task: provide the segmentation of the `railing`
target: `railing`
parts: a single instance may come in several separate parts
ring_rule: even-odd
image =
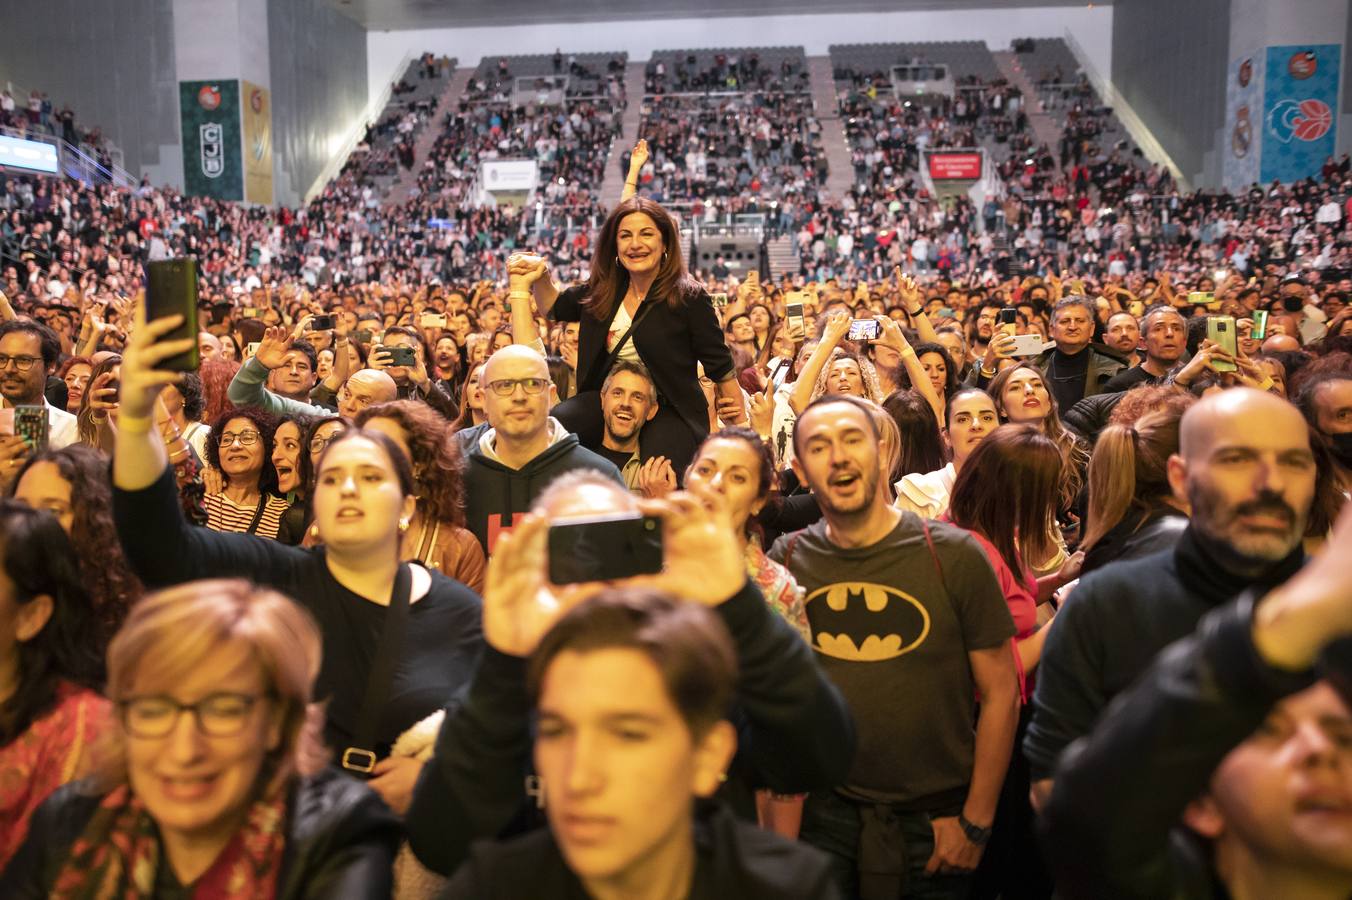
[[[137,180],[127,172],[114,164],[103,164],[78,147],[56,136],[50,134],[0,127],[0,132],[12,137],[48,144],[57,149],[61,173],[72,179],[89,184],[108,184],[129,189],[137,187]]]
[[[1190,190],[1190,182],[1133,108],[1116,90],[1110,81],[1099,72],[1069,29],[1064,34],[1065,42],[1079,65],[1105,105],[1111,107],[1125,128],[1147,159],[1168,168],[1177,184],[1184,190]]]
[[[366,107],[350,126],[329,161],[305,192],[302,205],[307,205],[340,173],[348,158],[365,133],[366,123],[376,121],[390,100],[395,82],[403,76],[415,56],[409,50],[386,81],[384,90],[369,101]]]

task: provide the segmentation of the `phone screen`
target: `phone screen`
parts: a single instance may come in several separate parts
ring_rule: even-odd
[[[165,360],[160,364],[161,368],[172,371],[197,371],[199,364],[198,335],[198,281],[196,260],[192,258],[178,258],[147,263],[146,310],[147,321],[178,315],[184,317],[181,325],[160,339],[165,342],[191,338],[192,346],[188,351]]]
[[[789,336],[796,341],[802,339],[805,335],[805,324],[803,303],[786,303],[786,321]]]
[[[654,517],[626,516],[618,518],[589,519],[558,523],[551,526],[548,535],[549,581],[558,585],[592,581],[616,580],[643,574],[656,574],[662,570],[663,553],[661,521]]]
[[[1265,340],[1269,314],[1267,310],[1256,310],[1252,312],[1253,327],[1249,337],[1255,340]]]
[[[332,330],[335,326],[334,316],[330,315],[317,315],[312,318],[309,328],[313,331],[321,331]]]
[[[870,340],[876,339],[880,332],[880,326],[877,321],[870,319],[856,319],[851,322],[846,339],[853,341]]]

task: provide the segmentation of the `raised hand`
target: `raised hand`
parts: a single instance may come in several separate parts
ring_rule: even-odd
[[[282,325],[267,328],[254,358],[262,365],[269,369],[279,368],[283,363],[286,355],[300,331],[299,325],[295,333],[290,332]],[[302,325],[309,321],[309,317],[302,321]]]
[[[830,314],[824,329],[822,339],[822,344],[833,347],[839,344],[849,331],[851,320],[850,314],[842,310],[836,310]]]
[[[896,267],[894,272],[903,309],[910,315],[918,313],[922,305],[920,289],[912,277],[904,273],[900,267]]]
[[[483,634],[486,642],[501,653],[518,657],[528,657],[551,626],[582,595],[564,589],[556,591],[546,584],[548,523],[543,516],[528,514],[522,517],[509,533],[500,536],[488,563],[483,596]]]
[[[640,139],[636,144],[631,152],[627,181],[636,182],[639,174],[651,155],[646,139]]]
[[[152,415],[154,400],[165,385],[176,383],[181,379],[181,373],[157,369],[159,364],[176,355],[189,351],[196,343],[196,335],[183,339],[166,341],[160,340],[182,324],[183,319],[180,314],[146,322],[144,300],[139,296],[134,309],[135,324],[124,348],[121,366],[120,416],[146,420]]]
[[[702,499],[687,492],[674,492],[664,500],[640,500],[640,508],[644,514],[659,516],[663,523],[663,571],[658,575],[634,577],[624,583],[652,587],[707,606],[717,606],[739,591],[747,579],[746,566],[726,499],[714,492]]]

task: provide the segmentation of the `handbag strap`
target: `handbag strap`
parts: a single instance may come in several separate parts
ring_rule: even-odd
[[[633,317],[629,327],[623,334],[620,339],[615,345],[614,349],[610,350],[600,371],[603,378],[610,372],[619,357],[620,352],[625,344],[629,340],[641,321],[656,304],[656,302],[649,302],[646,297]]]
[[[401,563],[396,576],[377,649],[369,671],[366,688],[353,735],[353,744],[344,750],[341,759],[342,767],[354,773],[370,776],[378,757],[374,750],[380,717],[386,705],[395,669],[402,650],[411,600],[412,578],[410,564]]]
[[[246,533],[251,535],[255,534],[260,523],[264,512],[268,494],[260,491],[260,498],[250,524],[247,529]]]

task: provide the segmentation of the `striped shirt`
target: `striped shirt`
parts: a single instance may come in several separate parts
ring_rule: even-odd
[[[256,503],[245,506],[236,503],[223,493],[205,495],[204,501],[207,517],[206,527],[214,531],[243,533],[248,531],[257,510]],[[276,539],[282,517],[290,506],[285,498],[274,495],[267,495],[263,513],[254,534],[265,538]]]

